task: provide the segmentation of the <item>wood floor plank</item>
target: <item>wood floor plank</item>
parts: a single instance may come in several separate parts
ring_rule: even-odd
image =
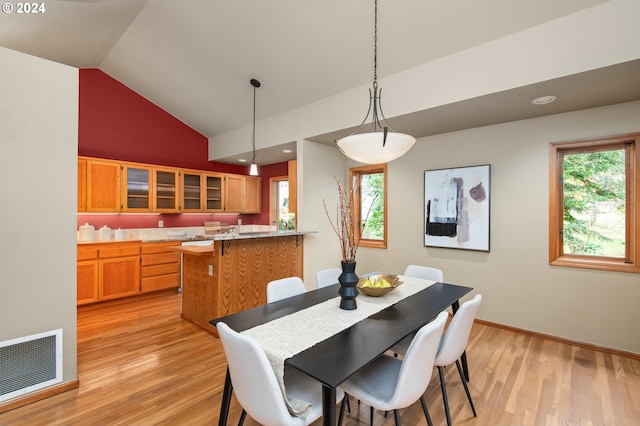
[[[217,425],[226,366],[226,360],[219,340],[180,318],[180,294],[168,291],[155,294],[78,308],[78,368],[79,388],[0,414],[0,425],[48,426],[53,425]],[[470,337],[468,352],[471,379],[469,385],[479,417],[474,418],[455,367],[446,369],[445,375],[452,417],[455,425],[491,426],[510,425],[640,425],[640,361],[482,324],[475,324]],[[435,371],[424,397],[436,426],[446,424],[438,377]],[[352,401],[352,412],[346,415],[344,426],[368,425],[369,407]],[[427,425],[418,403],[400,411],[403,425]],[[393,416],[375,411],[374,425],[390,426],[394,424]],[[233,397],[228,424],[236,424],[242,410]],[[247,417],[246,426],[256,426],[256,422]]]

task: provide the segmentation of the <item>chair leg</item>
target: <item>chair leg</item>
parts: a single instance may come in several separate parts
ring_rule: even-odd
[[[243,408],[239,421],[238,426],[243,426],[245,421],[246,415],[247,414],[245,410]]]
[[[395,425],[397,426],[401,426],[399,411],[400,410],[396,409],[394,411]]]
[[[457,359],[456,361],[456,365],[462,382],[468,399],[473,413],[474,417],[477,417],[476,411],[469,391],[468,386],[466,382],[464,373],[460,363]]]
[[[346,393],[345,396],[343,400],[343,402],[345,398],[346,400],[346,408],[349,413],[351,413],[350,402],[348,397]]]
[[[447,422],[447,425],[450,426],[452,425],[451,420],[449,409],[445,383],[444,374],[444,367],[440,366],[438,366],[439,377],[440,379],[444,405]]]
[[[373,421],[374,409],[371,405],[370,407],[370,426],[373,426]]]
[[[428,426],[433,426],[433,425],[425,400],[423,395],[422,397],[421,395],[420,400],[423,410],[424,414],[427,421]]]
[[[340,409],[338,422],[338,426],[342,426],[344,415],[345,406],[349,404],[348,395],[345,394],[340,406]],[[345,403],[346,401],[346,405]]]

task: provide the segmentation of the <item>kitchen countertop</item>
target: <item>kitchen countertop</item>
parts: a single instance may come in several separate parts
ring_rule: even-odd
[[[316,231],[285,230],[287,231],[260,231],[237,233],[223,233],[203,235],[199,235],[176,237],[160,237],[142,238],[118,240],[113,239],[109,240],[78,241],[78,244],[112,243],[133,242],[163,242],[174,241],[179,244],[184,241],[202,241],[209,240],[213,241],[226,240],[233,240],[255,238],[267,238],[297,235],[305,235],[317,233]]]
[[[225,240],[233,240],[257,238],[267,238],[288,236],[301,235],[305,235],[318,232],[316,231],[276,231],[272,232],[255,232],[238,234],[228,233],[217,234],[208,236],[210,238],[204,238],[201,240],[210,240],[214,241]],[[212,243],[208,245],[193,245],[170,247],[173,249],[186,253],[194,255],[203,255],[214,252],[214,247]]]

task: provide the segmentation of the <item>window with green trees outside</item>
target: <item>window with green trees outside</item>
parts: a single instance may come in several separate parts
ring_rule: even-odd
[[[373,165],[351,168],[350,171],[351,178],[355,185],[355,189],[354,212],[356,221],[359,225],[361,235],[360,246],[369,247],[386,248],[386,173],[386,164]]]
[[[638,199],[637,195],[638,181],[638,161],[636,150],[639,134],[551,144],[550,167],[550,262],[555,265],[638,272],[638,254],[636,248],[638,237]]]

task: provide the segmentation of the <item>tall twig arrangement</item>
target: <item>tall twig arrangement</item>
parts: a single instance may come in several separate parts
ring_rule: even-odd
[[[336,219],[334,223],[324,200],[323,201],[324,208],[330,223],[339,240],[342,254],[342,259],[345,263],[355,261],[356,255],[360,240],[360,233],[358,228],[358,224],[354,222],[354,218],[352,214],[355,197],[356,186],[353,180],[349,186],[343,184],[334,176],[336,182],[338,187],[339,200],[336,209]]]

